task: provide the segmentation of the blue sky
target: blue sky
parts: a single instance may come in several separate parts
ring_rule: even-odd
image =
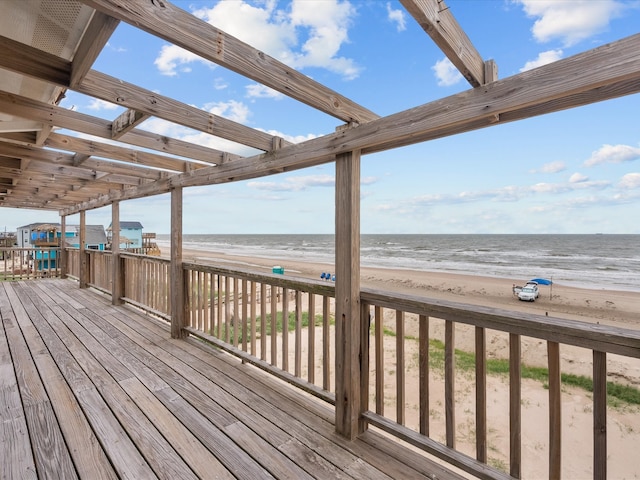
[[[640,94],[362,157],[361,233],[640,233]],[[408,15],[397,1],[373,0],[221,1],[179,0],[174,3],[383,116],[446,97],[470,88],[413,18]],[[333,132],[341,122],[215,65],[195,59],[186,52],[121,23],[93,68],[238,122],[298,142]],[[447,5],[484,59],[495,59],[501,78],[640,32],[640,1],[599,0],[447,0]],[[334,164],[229,184],[184,189],[184,233],[334,233]],[[170,205],[168,194],[121,203],[121,220],[141,221],[147,231],[169,233]],[[148,119],[139,128],[245,155],[257,153],[248,148],[156,119]],[[113,120],[122,110],[117,106],[69,92],[62,106]],[[58,213],[2,209],[0,224],[9,230],[34,221],[59,222]],[[87,223],[110,225],[110,207],[87,212]],[[78,215],[69,218],[67,223],[78,223]]]

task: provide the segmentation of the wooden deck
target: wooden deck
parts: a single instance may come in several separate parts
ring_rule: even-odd
[[[39,478],[172,478],[325,478],[461,478],[418,454],[394,443],[372,430],[352,443],[334,434],[334,413],[330,407],[229,356],[193,340],[171,340],[168,326],[127,307],[112,307],[110,298],[90,290],[80,290],[74,281],[54,279],[0,283],[0,311],[3,327],[0,331],[0,461],[3,478],[16,479]]]

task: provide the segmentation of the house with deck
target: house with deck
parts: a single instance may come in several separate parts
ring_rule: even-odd
[[[433,42],[468,81],[469,90],[382,116],[185,10],[187,3],[162,0],[4,1],[0,18],[0,207],[50,210],[60,214],[60,231],[67,231],[68,217],[79,215],[78,249],[57,246],[58,267],[45,279],[22,266],[6,265],[0,285],[0,393],[3,397],[0,463],[7,478],[493,478],[523,478],[532,462],[533,449],[524,448],[521,350],[525,337],[547,347],[548,394],[543,421],[549,435],[539,446],[549,478],[560,478],[567,461],[579,461],[594,479],[638,474],[617,471],[619,452],[607,448],[607,369],[613,355],[640,359],[640,337],[636,330],[580,322],[363,288],[360,283],[360,172],[366,155],[640,93],[640,33],[528,71],[498,79],[496,62],[482,57],[443,0],[401,0],[402,9],[424,29],[425,47]],[[191,187],[212,186],[322,165],[335,167],[335,284],[247,269],[185,261],[182,248],[183,192]],[[96,59],[120,24],[140,30],[316,110],[336,124],[333,132],[297,144],[166,96],[156,86],[132,84],[93,67]],[[94,209],[109,207],[113,225],[119,225],[122,202],[162,194],[170,195],[171,258],[160,258],[126,252],[120,229],[114,229],[109,251],[89,248],[87,217]],[[569,459],[564,439],[561,348],[586,348],[592,356],[592,424],[587,426],[589,452]],[[499,332],[507,341],[509,372],[503,383],[509,411],[492,412],[488,398],[486,332]],[[245,156],[157,133],[144,122],[152,117],[250,147],[254,153]],[[475,339],[471,374],[475,378],[472,407],[462,408],[456,382],[456,330],[466,327]],[[108,120],[59,106],[68,90],[124,107],[124,112]],[[444,331],[440,365],[433,362],[431,336],[436,323]],[[497,413],[505,440],[498,446],[490,444]],[[460,447],[460,428],[473,440],[470,450]],[[443,398],[435,398],[430,388],[434,381],[444,386]],[[418,385],[415,397],[409,398],[408,382]],[[387,369],[385,354],[396,360]]]
[[[120,228],[119,232],[120,242],[119,247],[122,249],[142,249],[143,245],[143,225],[138,221],[121,221],[119,224]],[[108,236],[110,240],[113,239],[113,233],[112,224],[110,224],[107,229]]]

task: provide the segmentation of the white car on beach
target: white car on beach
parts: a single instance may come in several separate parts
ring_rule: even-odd
[[[530,282],[525,285],[518,293],[518,299],[522,301],[528,301],[533,302],[539,295],[539,290],[537,284],[532,283]]]

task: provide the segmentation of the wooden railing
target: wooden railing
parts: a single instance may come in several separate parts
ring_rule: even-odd
[[[335,402],[331,343],[334,314],[334,289],[332,284],[290,278],[275,274],[262,274],[250,271],[184,263],[187,288],[187,331],[209,341],[221,348],[331,403]]]
[[[55,247],[20,248],[10,247],[0,247],[0,278],[7,280],[33,279],[47,277],[58,277],[60,273],[59,263],[60,249]]]
[[[112,271],[112,260],[110,251],[101,251],[88,249],[84,253],[88,255],[89,271],[89,277],[88,282],[89,286],[93,287],[106,293],[111,293]]]
[[[361,330],[370,334],[363,349],[361,418],[370,426],[378,428],[479,478],[521,478],[526,456],[523,460],[522,377],[522,345],[540,344],[546,353],[548,377],[547,414],[539,421],[547,424],[548,438],[539,448],[546,450],[549,478],[561,478],[563,451],[560,350],[566,348],[588,349],[591,359],[593,431],[591,456],[588,451],[582,457],[594,478],[607,478],[607,354],[640,359],[640,332],[632,330],[385,292],[361,289]],[[335,371],[334,284],[282,275],[184,262],[186,331],[330,403],[335,405]],[[170,320],[169,260],[121,253],[125,301]],[[488,337],[506,344],[508,373],[503,382],[508,407],[496,412],[488,407]],[[111,270],[107,255],[91,252],[91,281],[105,291],[110,274],[98,275],[95,269]],[[471,337],[472,365],[456,366],[456,332]],[[505,426],[509,445],[502,452],[491,446],[488,432],[494,427],[496,414]],[[467,425],[475,446],[458,445],[460,424]],[[434,382],[445,386],[442,398],[434,396]],[[470,408],[461,404],[470,387],[473,395]],[[473,376],[462,389],[456,382],[462,375]],[[504,465],[491,462],[491,456],[506,457]],[[433,348],[439,349],[439,361],[433,361]],[[69,272],[76,260],[69,254]]]
[[[171,298],[169,286],[169,271],[170,261],[156,257],[127,253],[121,253],[122,269],[124,292],[122,300],[170,321],[171,303]]]

